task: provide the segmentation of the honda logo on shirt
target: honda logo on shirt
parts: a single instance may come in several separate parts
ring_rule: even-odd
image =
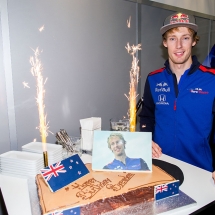
[[[158,97],[158,101],[163,102],[167,101],[166,100],[166,95],[162,94],[161,93]]]
[[[169,102],[166,101],[167,99],[165,94],[162,94],[158,95],[158,102],[156,102],[156,105],[169,105]]]

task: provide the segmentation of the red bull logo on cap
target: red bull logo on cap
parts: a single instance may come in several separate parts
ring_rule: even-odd
[[[179,23],[189,23],[189,16],[185,14],[179,13],[177,14],[173,14],[175,15],[171,16],[170,20],[170,24]]]

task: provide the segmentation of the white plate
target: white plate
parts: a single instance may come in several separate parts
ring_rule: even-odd
[[[13,177],[23,178],[27,179],[26,178],[28,179],[30,176],[31,178],[36,176],[33,175],[27,176],[20,175],[18,174],[6,173],[2,173],[0,170],[0,175],[12,176]]]
[[[19,161],[23,162],[36,163],[41,161],[41,154],[31,153],[31,152],[15,151],[8,151],[8,152],[1,154],[0,157],[1,160],[10,161],[10,160],[15,162],[19,162]]]
[[[17,168],[18,165],[19,168],[32,169],[37,169],[41,167],[43,168],[44,166],[44,162],[45,161],[41,160],[42,161],[35,164],[33,162],[33,164],[26,162],[21,162],[17,161],[15,164],[14,161],[8,160],[10,161],[6,161],[2,160],[4,161],[1,160],[0,162],[0,166],[5,167],[5,166],[13,168]],[[62,157],[58,157],[60,158],[48,158],[48,164],[51,164],[59,162],[59,161],[63,160]]]
[[[18,168],[19,169],[25,171],[36,171],[44,167],[44,166],[43,164],[36,166],[25,166],[15,165],[2,163],[1,162],[0,167],[2,170],[8,170],[6,169],[11,170],[15,170],[16,172]]]
[[[37,153],[43,153],[42,142],[32,142],[30,143],[29,143],[25,145],[22,146],[22,150],[26,150]],[[57,152],[62,150],[62,146],[60,145],[50,143],[46,143],[47,148],[47,152],[51,154],[56,153],[57,153]]]
[[[39,170],[31,171],[17,170],[5,169],[1,169],[1,172],[5,173],[16,174],[28,175],[32,175],[36,174],[40,172],[40,168]]]
[[[1,165],[8,165],[16,167],[19,166],[21,168],[36,168],[41,166],[41,164],[42,166],[44,162],[43,161],[36,163],[19,162],[15,162],[10,160],[11,161],[2,161],[1,159],[0,164]]]
[[[17,164],[13,162],[18,162],[20,164],[32,165],[36,165],[42,163],[43,159],[43,156],[40,156],[38,160],[32,160],[24,159],[10,158],[6,158],[8,157],[2,158],[0,156],[0,162],[7,162]]]
[[[47,152],[50,156],[54,156],[58,155],[62,153],[62,150],[56,150],[54,153],[52,152],[47,151]],[[22,151],[34,153],[39,154],[43,154],[43,152],[39,152],[27,149],[23,148],[22,147]]]
[[[47,156],[48,154],[48,159],[51,159],[49,158],[53,159],[58,158],[62,158],[63,156],[62,157],[62,152],[59,152],[55,154],[50,154],[48,151]],[[42,153],[30,152],[33,153],[34,153],[42,155],[42,157],[43,157]],[[28,151],[22,150],[26,152]]]
[[[6,171],[0,170],[0,173],[3,174],[14,176],[37,176],[35,175],[39,174],[39,172],[32,174],[34,173],[20,173],[16,172]]]

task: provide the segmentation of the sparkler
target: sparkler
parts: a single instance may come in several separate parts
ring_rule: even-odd
[[[26,88],[30,88],[27,82],[22,82],[25,89]]]
[[[140,49],[141,51],[141,44],[139,44],[136,46],[132,45],[131,47],[128,42],[127,45],[125,48],[126,48],[128,53],[132,56],[132,64],[130,72],[130,84],[129,82],[130,87],[129,96],[125,95],[127,98],[129,102],[129,112],[130,130],[131,132],[135,132],[136,128],[136,99],[138,95],[137,92],[138,83],[139,79],[139,68],[138,64],[139,60],[137,59],[136,54]]]
[[[131,24],[130,25],[131,21],[131,15],[127,21],[127,27],[130,28]]]
[[[125,95],[127,98],[129,102],[129,110],[128,114],[130,125],[130,132],[135,132],[136,128],[136,115],[137,111],[136,104],[136,99],[138,95],[137,92],[138,83],[139,79],[139,68],[138,64],[139,60],[137,59],[136,54],[140,49],[141,51],[141,44],[139,44],[136,46],[132,45],[131,47],[128,42],[126,47],[125,45],[125,47],[127,51],[132,57],[132,64],[130,72],[130,81],[129,86],[130,84],[129,96]],[[127,27],[130,28],[131,26],[131,15],[127,21]]]
[[[43,151],[44,165],[45,167],[48,166],[48,158],[46,142],[46,138],[48,135],[48,124],[46,123],[45,106],[44,102],[45,92],[44,85],[47,79],[44,82],[43,78],[42,73],[43,68],[41,62],[39,58],[39,54],[40,54],[39,48],[38,47],[35,51],[34,49],[34,56],[30,57],[30,64],[32,65],[31,70],[32,75],[36,77],[37,87],[37,93],[36,102],[38,107],[39,115],[39,119],[40,123],[38,128],[40,131],[42,142]]]
[[[45,25],[42,26],[38,29],[41,33],[43,31],[45,27],[43,26]]]

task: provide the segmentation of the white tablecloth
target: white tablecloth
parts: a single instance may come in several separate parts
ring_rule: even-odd
[[[214,200],[215,200],[215,186],[210,172],[204,170],[188,164],[173,158],[166,155],[162,155],[160,160],[166,161],[174,164],[181,168],[184,174],[184,183],[180,186],[180,190],[187,194],[197,202],[197,204],[191,207],[185,208],[180,208],[176,210],[163,213],[161,214],[170,215],[186,215],[191,213],[206,205]],[[40,215],[40,211],[36,188],[35,180],[34,178],[20,177],[8,176],[0,174],[0,185],[5,202],[9,215],[15,215],[19,214],[26,215]],[[91,163],[92,157],[87,154],[83,154],[81,157],[84,163]]]

